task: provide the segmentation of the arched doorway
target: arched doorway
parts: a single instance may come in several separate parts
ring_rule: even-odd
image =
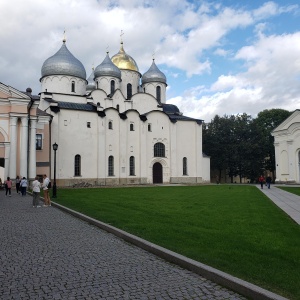
[[[163,183],[163,169],[162,165],[159,162],[155,162],[157,163],[154,163],[153,168],[153,183]]]

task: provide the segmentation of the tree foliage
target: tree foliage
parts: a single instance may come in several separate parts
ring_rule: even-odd
[[[273,109],[261,111],[255,119],[245,113],[240,115],[233,115],[229,116],[225,115],[222,117],[216,115],[211,122],[203,125],[203,151],[211,157],[211,169],[218,170],[221,179],[221,172],[225,169],[232,182],[234,176],[239,176],[241,181],[243,177],[247,177],[253,182],[264,170],[268,170],[274,173],[275,167],[275,159],[274,140],[271,133],[274,129],[290,115],[290,112],[280,109]]]

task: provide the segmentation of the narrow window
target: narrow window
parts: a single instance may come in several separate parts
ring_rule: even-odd
[[[132,122],[130,125],[130,131],[134,131],[134,124]]]
[[[130,159],[130,163],[129,161],[130,167],[130,176],[134,176],[135,174],[135,160],[134,156],[131,156]]]
[[[99,86],[98,85],[98,81],[96,81],[96,88],[97,90]]]
[[[110,83],[111,87],[111,96],[115,91],[115,82],[113,79]]]
[[[155,144],[154,147],[154,157],[165,157],[165,145],[162,143],[159,142]]]
[[[91,128],[91,123],[89,122],[87,122],[87,128]]]
[[[113,129],[113,126],[112,121],[109,121],[108,125],[108,129]]]
[[[42,150],[42,134],[36,134],[36,150]]]
[[[132,86],[129,82],[127,85],[127,98],[128,100],[131,99],[132,95]]]
[[[74,172],[75,176],[81,176],[81,156],[77,154],[75,157],[74,166]]]
[[[151,132],[152,131],[151,124],[148,124],[148,131]]]
[[[72,92],[75,92],[75,83],[76,82],[72,81],[72,90],[71,88]]]
[[[183,175],[188,175],[187,172],[187,159],[185,156],[183,159]]]
[[[109,156],[108,161],[108,176],[114,176],[114,158],[113,156]]]
[[[119,112],[119,103],[116,107],[116,108]]]
[[[158,86],[156,88],[156,97],[158,102],[161,102],[161,88],[162,87]]]

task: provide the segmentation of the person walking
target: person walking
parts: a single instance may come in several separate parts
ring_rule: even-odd
[[[33,207],[35,208],[40,207],[39,203],[40,197],[40,190],[41,184],[38,180],[38,177],[36,176],[34,181],[32,183],[33,199]]]
[[[266,179],[266,183],[269,190],[270,189],[270,185],[272,181],[272,179],[269,174]]]
[[[20,181],[21,181],[19,176],[17,176],[16,179],[16,190],[19,195],[20,192]]]
[[[258,180],[261,186],[261,189],[263,189],[263,185],[265,181],[265,179],[263,175],[261,175]]]
[[[44,205],[43,205],[44,207],[51,206],[51,201],[50,199],[48,186],[50,181],[46,174],[44,174],[43,177],[43,183],[42,185],[44,197]]]
[[[7,181],[6,179],[5,183],[6,197],[8,193],[10,198],[11,196],[11,192],[12,182],[10,178],[11,177],[7,177]]]
[[[27,186],[28,186],[27,181],[25,177],[23,177],[20,183],[21,191],[22,196],[26,196],[26,192]]]

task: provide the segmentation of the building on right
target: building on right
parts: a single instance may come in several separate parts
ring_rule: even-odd
[[[276,183],[300,183],[300,110],[297,109],[271,133],[274,138],[275,153],[276,165]]]

